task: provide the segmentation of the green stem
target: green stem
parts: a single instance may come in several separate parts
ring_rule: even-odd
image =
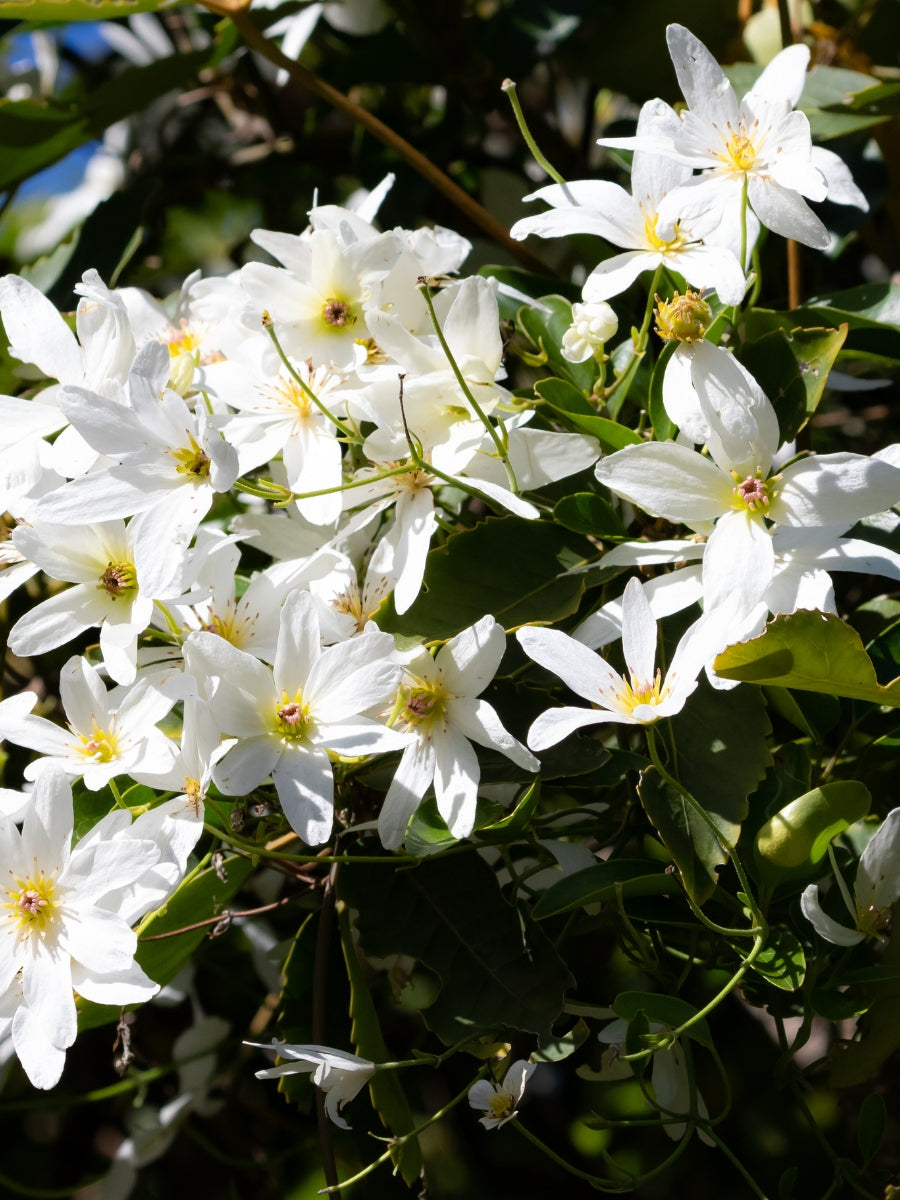
[[[540,150],[527,124],[517,93],[517,87],[514,81],[508,78],[501,84],[501,89],[508,97],[518,126],[523,138],[536,162],[557,184],[565,185],[566,181],[553,167]]]
[[[634,376],[645,353],[649,337],[649,331],[655,304],[655,297],[663,276],[663,267],[661,263],[656,269],[650,285],[647,303],[642,323],[632,356],[626,368],[619,377],[605,392],[605,398],[607,402],[621,388],[622,395],[621,399],[624,401]]]
[[[114,779],[110,779],[108,786],[114,797],[116,805],[118,808],[130,811],[127,805],[123,799]]]
[[[745,1181],[753,1193],[761,1200],[768,1200],[766,1194],[761,1190],[747,1170],[736,1156],[711,1127],[705,1127],[705,1131],[718,1148],[729,1160]]]
[[[380,480],[410,473],[418,469],[422,469],[420,463],[415,461],[398,467],[384,470],[357,480],[353,480],[338,486],[302,493],[292,493],[286,503],[296,500],[302,500],[368,486]]]
[[[511,490],[515,493],[519,491],[514,471],[508,457],[508,445],[504,444],[506,432],[501,425],[503,441],[497,429],[490,421],[479,405],[461,372],[441,329],[427,284],[420,283],[418,289],[422,295],[428,310],[431,321],[439,341],[460,387],[473,410],[488,432],[504,465]]]
[[[388,1162],[406,1142],[418,1137],[424,1131],[443,1117],[466,1098],[474,1080],[438,1111],[430,1116],[420,1125],[406,1134],[392,1138],[389,1149],[355,1175],[336,1186],[329,1186],[321,1190],[320,1194],[334,1194],[339,1188],[347,1189],[366,1177],[382,1164]],[[476,1079],[482,1078],[488,1070],[486,1066],[477,1074]]]
[[[849,890],[837,863],[833,845],[829,843],[827,849],[829,859],[836,881],[839,890],[855,927],[858,922],[857,907],[854,900],[851,896]]]

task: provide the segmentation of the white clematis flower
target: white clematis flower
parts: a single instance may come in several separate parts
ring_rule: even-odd
[[[248,1042],[244,1044],[267,1050],[276,1050],[279,1056],[289,1060],[274,1067],[256,1072],[256,1077],[262,1079],[279,1078],[288,1074],[311,1073],[313,1083],[323,1091],[326,1113],[335,1124],[344,1129],[351,1128],[341,1114],[341,1109],[356,1096],[374,1075],[377,1064],[353,1054],[328,1047],[280,1043],[273,1039],[272,1045]]]
[[[561,707],[548,710],[537,718],[528,732],[528,746],[537,751],[553,746],[581,727],[607,723],[649,725],[679,712],[696,688],[699,673],[731,639],[739,638],[742,627],[736,608],[722,605],[702,617],[687,630],[677,647],[664,680],[656,666],[657,624],[639,581],[631,578],[625,588],[621,613],[623,651],[629,676],[619,675],[606,661],[583,644],[559,630],[527,626],[518,630],[517,636],[526,653],[541,666],[557,675],[573,692],[599,707]]]
[[[73,989],[87,999],[102,1003],[127,1004],[148,1000],[159,988],[134,961],[137,939],[131,928],[134,887],[143,884],[164,850],[157,841],[160,829],[145,839],[128,814],[115,809],[72,848],[73,816],[71,790],[61,770],[46,765],[38,776],[21,834],[10,821],[0,819],[0,858],[5,866],[0,896],[0,996],[21,988],[11,1025],[13,1045],[32,1084],[43,1089],[54,1087],[62,1072],[66,1050],[75,1040],[77,1020]],[[145,890],[143,911],[166,898],[169,886]]]
[[[406,665],[398,696],[398,723],[413,739],[407,745],[378,817],[378,830],[384,847],[394,849],[402,843],[409,821],[433,780],[438,809],[454,837],[461,838],[471,833],[475,821],[480,765],[469,740],[499,751],[525,770],[538,771],[540,762],[504,728],[493,706],[477,698],[495,675],[506,648],[505,630],[489,614],[450,640],[433,657],[425,650]]]
[[[818,885],[810,884],[801,895],[802,912],[825,940],[841,946],[855,945],[871,937],[880,937],[889,919],[891,906],[900,898],[900,808],[895,808],[889,813],[864,850],[859,860],[852,901],[844,885],[840,889],[856,926],[851,928],[841,924],[826,914],[820,906]]]
[[[185,644],[185,663],[196,679],[209,681],[211,712],[220,729],[237,740],[213,770],[213,779],[226,795],[246,795],[271,775],[289,825],[308,845],[320,845],[330,837],[333,821],[333,774],[329,752],[356,757],[403,748],[407,737],[362,714],[386,703],[399,680],[400,668],[394,657],[393,638],[388,634],[369,632],[347,642],[322,648],[315,605],[308,592],[294,591],[283,605],[273,670],[213,633],[192,634]]]
[[[468,1091],[468,1102],[472,1108],[482,1111],[484,1115],[478,1121],[487,1129],[498,1128],[518,1115],[517,1106],[521,1101],[528,1080],[536,1068],[536,1064],[523,1060],[518,1060],[510,1065],[502,1083],[493,1083],[484,1079],[476,1081]]]

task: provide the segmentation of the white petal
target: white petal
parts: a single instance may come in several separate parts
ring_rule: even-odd
[[[817,885],[811,884],[803,892],[800,900],[802,912],[812,924],[820,936],[836,945],[849,946],[857,944],[865,940],[864,934],[855,929],[851,929],[836,922],[822,910],[819,900],[819,890]]]

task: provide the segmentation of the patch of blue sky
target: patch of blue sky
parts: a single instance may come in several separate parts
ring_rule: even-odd
[[[17,198],[32,200],[46,198],[72,190],[81,183],[89,160],[101,145],[99,141],[94,140],[72,151],[61,160],[26,180],[19,189]]]

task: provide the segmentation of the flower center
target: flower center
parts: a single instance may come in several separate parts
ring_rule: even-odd
[[[1,907],[11,910],[17,928],[38,933],[42,933],[52,921],[57,904],[54,900],[55,886],[54,874],[48,877],[42,872],[24,880],[13,876],[15,886],[6,890],[7,900]]]
[[[712,320],[712,311],[699,292],[689,290],[682,296],[677,291],[669,302],[656,297],[656,331],[663,340],[674,340],[682,342],[692,342],[702,340]]]
[[[110,561],[100,577],[98,589],[103,590],[114,600],[136,589],[136,576],[133,564],[125,562],[114,563]]]
[[[343,300],[336,298],[330,298],[325,302],[322,312],[324,321],[330,326],[337,328],[342,328],[354,325],[356,321],[356,317],[352,312],[350,304]]]
[[[188,433],[189,446],[168,451],[177,462],[176,471],[181,475],[193,477],[197,479],[207,479],[210,471],[210,461],[208,456],[200,447],[192,435]]]
[[[378,345],[376,341],[373,337],[362,339],[355,339],[355,344],[362,346],[366,352],[366,365],[371,365],[387,363],[389,359],[387,355]]]
[[[734,500],[731,508],[738,510],[748,510],[752,512],[765,512],[776,493],[771,487],[772,480],[764,480],[761,468],[757,468],[755,474],[746,476],[742,481],[737,472],[731,472],[736,485],[733,489]]]
[[[160,341],[168,346],[171,359],[175,359],[185,353],[192,354],[196,351],[202,339],[202,334],[182,318],[177,329],[173,326],[169,326],[160,337]]]
[[[76,748],[81,755],[97,763],[108,763],[114,760],[119,754],[117,735],[113,729],[105,730],[101,729],[94,719],[90,737],[79,735],[79,744]]]
[[[514,1101],[511,1094],[501,1091],[496,1091],[493,1096],[489,1099],[489,1106],[491,1114],[494,1118],[502,1119],[508,1117],[512,1114]]]
[[[746,135],[742,124],[740,132],[736,132],[729,126],[731,135],[725,144],[723,151],[716,156],[735,173],[745,173],[753,169],[757,159],[758,151],[751,138]]]
[[[445,694],[439,683],[414,678],[413,684],[401,688],[398,696],[400,704],[400,719],[405,722],[408,729],[429,725],[442,716],[444,709]]]
[[[874,937],[881,938],[883,933],[891,926],[891,911],[889,907],[879,908],[871,904],[865,911],[858,908],[857,913],[857,928],[867,937]]]
[[[687,237],[679,232],[679,222],[675,223],[673,236],[669,239],[664,239],[658,235],[657,228],[659,217],[658,213],[644,213],[644,232],[648,243],[653,250],[662,253],[678,252],[687,242]]]
[[[642,705],[657,706],[664,700],[667,694],[667,689],[663,691],[661,673],[658,668],[653,680],[645,681],[637,680],[633,674],[630,680],[623,676],[624,694],[621,699],[621,706],[627,713],[632,713],[635,708]]]
[[[276,730],[284,738],[291,740],[297,740],[305,738],[308,734],[312,721],[309,712],[308,705],[303,704],[301,693],[298,689],[294,700],[289,700],[286,692],[282,691],[282,702],[276,710]]]

